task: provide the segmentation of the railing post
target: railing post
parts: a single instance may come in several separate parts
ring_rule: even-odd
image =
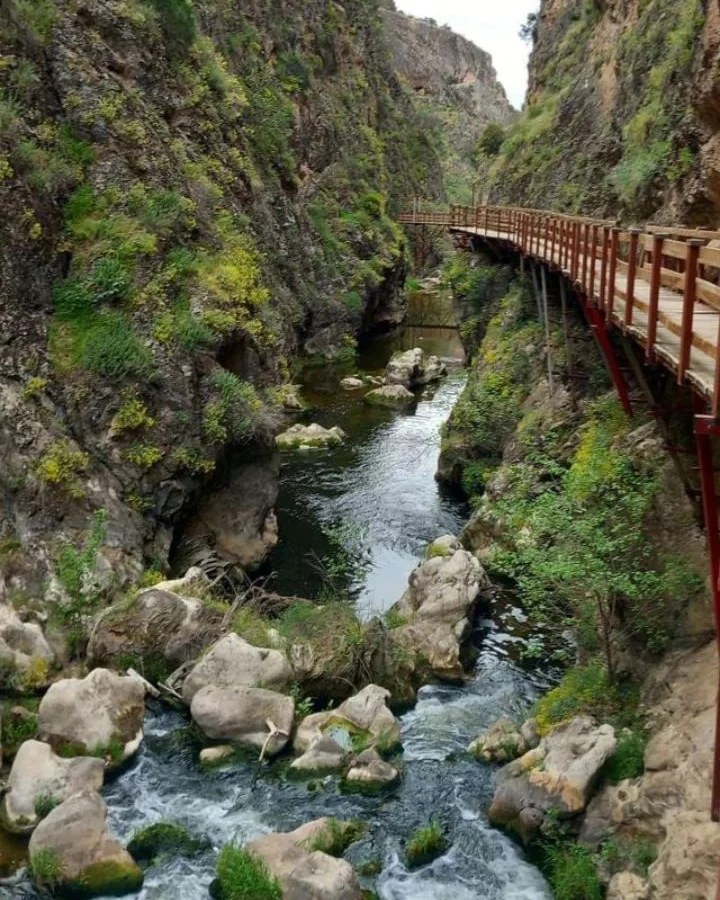
[[[700,249],[705,242],[695,239],[690,239],[686,245],[686,261],[681,332],[681,343],[677,382],[681,385],[684,380],[686,372],[690,364],[692,343],[694,306],[696,301],[697,289],[697,272]]]
[[[601,265],[599,295],[599,304],[601,309],[606,310],[606,304],[607,273],[608,265],[609,235],[609,226],[603,226],[603,233],[601,249]]]
[[[620,231],[619,227],[615,226],[611,228],[610,254],[608,264],[608,278],[606,308],[606,321],[609,329],[612,325],[612,318],[614,311],[616,284],[617,265],[619,254],[619,237]]]
[[[587,279],[589,255],[589,234],[590,228],[589,223],[585,222],[582,228],[583,232],[582,253],[581,282],[582,289],[586,296],[587,297],[589,293],[587,287]]]
[[[666,234],[654,234],[653,239],[652,260],[647,330],[646,357],[646,362],[652,362],[654,355],[654,349],[656,341],[661,280],[661,273],[663,258],[663,249],[664,241],[670,236]]]
[[[598,225],[593,223],[591,227],[592,238],[591,243],[591,249],[589,279],[589,300],[594,306],[595,302],[595,285],[596,263],[598,240]]]
[[[624,321],[625,328],[632,326],[634,303],[634,292],[637,264],[637,255],[640,230],[633,227],[630,231],[630,240],[626,292],[626,301]]]
[[[573,223],[573,260],[572,264],[573,278],[573,282],[577,284],[579,278],[580,245],[581,224],[577,221]]]

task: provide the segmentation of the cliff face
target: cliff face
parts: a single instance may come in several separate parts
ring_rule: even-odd
[[[395,70],[414,95],[418,109],[426,114],[428,129],[432,130],[441,147],[446,171],[446,191],[451,201],[470,202],[473,182],[476,176],[473,158],[482,132],[489,123],[509,124],[516,115],[495,72],[490,55],[447,27],[440,27],[431,20],[423,20],[386,8],[382,13]]]
[[[614,217],[619,214],[628,220],[685,221],[695,224],[716,225],[720,222],[720,107],[717,75],[720,64],[720,10],[716,4],[697,0],[586,0],[543,0],[535,30],[527,108],[490,171],[491,199]]]
[[[389,62],[376,0],[228,3],[218,0],[1,0],[0,5],[0,467],[2,567],[10,594],[33,597],[47,592],[47,576],[63,547],[87,529],[92,510],[108,510],[103,552],[108,572],[120,582],[138,573],[143,557],[166,558],[174,524],[230,446],[267,444],[294,354],[346,351],[358,329],[387,318],[402,278],[405,244],[390,215],[397,197],[441,191],[439,163]]]

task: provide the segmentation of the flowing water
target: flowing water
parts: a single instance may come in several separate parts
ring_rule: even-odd
[[[369,862],[380,866],[380,875],[363,881],[385,900],[540,900],[551,897],[543,879],[508,838],[488,825],[485,813],[492,795],[492,767],[477,763],[462,752],[473,738],[502,714],[521,715],[545,683],[515,661],[527,636],[521,611],[499,596],[491,619],[478,623],[475,639],[480,651],[472,680],[464,686],[428,686],[421,691],[417,705],[402,717],[403,752],[398,761],[404,776],[395,788],[374,796],[344,792],[335,776],[307,782],[287,778],[287,760],[264,769],[253,786],[254,761],[235,761],[218,770],[204,771],[197,763],[198,748],[183,716],[159,707],[148,712],[145,743],[133,765],[104,788],[112,830],[125,841],[136,829],[160,820],[176,822],[209,839],[213,848],[193,859],[167,859],[150,868],[138,900],[207,900],[217,849],[232,838],[241,842],[271,830],[288,830],[322,815],[361,819],[369,825],[366,835],[348,851],[348,859],[359,867]],[[439,431],[463,385],[462,350],[455,332],[447,329],[408,329],[399,337],[375,343],[359,360],[362,371],[380,372],[394,348],[418,346],[458,362],[442,385],[426,394],[414,410],[399,412],[366,407],[358,394],[338,391],[338,373],[320,369],[308,376],[304,395],[312,409],[309,418],[327,425],[339,425],[349,434],[346,444],[338,449],[289,459],[283,464],[279,517],[282,539],[272,560],[277,591],[312,597],[321,584],[316,561],[329,552],[328,527],[343,526],[342,536],[365,561],[354,577],[353,591],[362,615],[386,609],[399,597],[426,544],[443,533],[458,532],[468,512],[460,501],[442,494],[433,478],[439,447]],[[408,836],[433,816],[442,822],[452,843],[448,852],[433,863],[411,872],[404,866],[402,846]],[[25,881],[0,888],[1,900],[38,897]]]

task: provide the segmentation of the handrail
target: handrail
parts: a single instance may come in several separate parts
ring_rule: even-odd
[[[534,258],[565,274],[591,306],[601,312],[608,328],[617,327],[642,346],[649,361],[656,361],[673,371],[679,384],[687,383],[710,400],[712,416],[720,419],[720,231],[672,226],[621,229],[617,221],[513,206],[473,206],[453,205],[444,210],[425,210],[416,203],[413,209],[399,215],[400,224],[441,226],[508,244],[524,256]]]

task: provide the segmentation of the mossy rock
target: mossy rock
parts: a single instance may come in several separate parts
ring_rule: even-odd
[[[134,859],[143,864],[150,864],[160,856],[167,857],[187,857],[192,856],[206,849],[210,846],[208,839],[194,837],[183,826],[164,822],[159,822],[137,831],[129,842],[127,849]]]
[[[94,897],[107,896],[118,897],[139,891],[143,884],[144,876],[140,867],[134,862],[123,862],[118,860],[99,862],[92,865],[83,871],[81,876],[74,881],[67,883],[57,890],[58,896],[66,897],[70,900],[87,900]]]

